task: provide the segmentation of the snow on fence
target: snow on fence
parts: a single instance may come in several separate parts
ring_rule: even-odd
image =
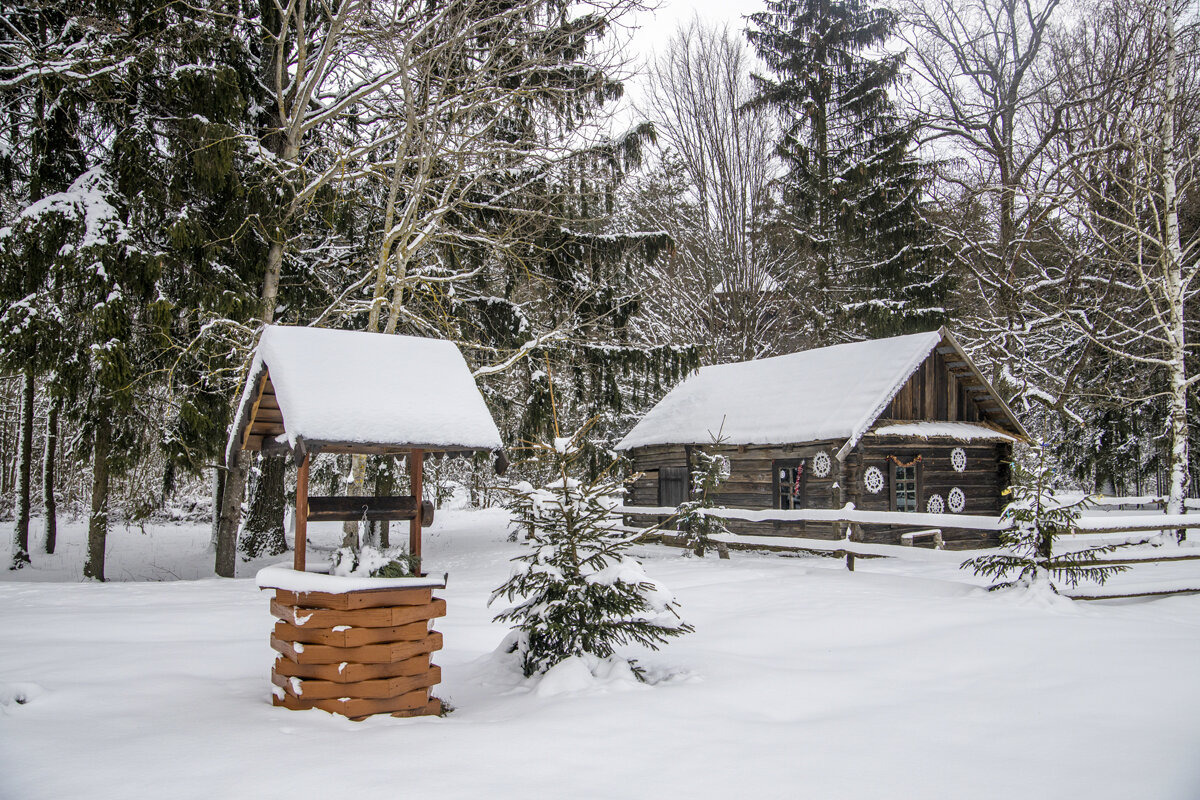
[[[1120,496],[1089,495],[1089,502],[1093,506],[1105,509],[1128,510],[1155,510],[1164,511],[1169,498],[1165,495]],[[1200,498],[1186,498],[1184,504],[1186,509],[1200,510]],[[1066,500],[1081,500],[1084,494],[1076,492],[1064,492],[1057,495]]]
[[[819,539],[781,535],[720,534],[709,538],[729,544],[780,550],[803,550],[847,556],[847,566],[853,570],[853,558],[857,556],[896,558],[900,560],[962,562],[962,553],[914,547],[914,539],[929,537],[938,543],[942,528],[956,527],[976,530],[995,531],[1003,528],[999,517],[900,512],[861,511],[849,503],[841,509],[766,509],[714,508],[699,509],[699,513],[723,518],[749,521],[828,522],[846,525],[845,535],[838,539]],[[856,524],[881,524],[922,527],[900,545],[864,543],[850,539],[851,525]],[[621,506],[613,510],[623,515],[672,517],[678,512],[674,507]]]
[[[847,556],[847,567],[853,569],[854,556],[887,557],[909,561],[962,562],[964,552],[914,547],[914,539],[929,537],[937,541],[943,528],[962,528],[999,532],[1012,524],[998,517],[946,514],[863,511],[849,504],[840,509],[757,509],[721,508],[701,509],[702,513],[727,519],[754,521],[827,522],[844,524],[846,528],[843,538],[830,540],[776,535],[721,534],[710,538],[724,543],[764,549],[815,551]],[[1144,544],[1152,538],[1146,535],[1168,530],[1187,529],[1200,531],[1200,514],[1169,515],[1160,513],[1140,515],[1100,515],[1081,518],[1070,533],[1083,535],[1082,547],[1103,543],[1124,544]],[[903,545],[875,544],[854,541],[849,538],[854,523],[917,526],[922,528],[902,537]],[[1131,564],[1168,561],[1200,560],[1200,549],[1189,548],[1190,552],[1167,555],[1160,553],[1134,554],[1117,552],[1101,558],[1106,561]],[[613,510],[623,515],[671,517],[678,511],[674,507],[619,506]],[[1161,585],[1154,595],[1196,591],[1196,587],[1163,591]],[[1056,541],[1065,549],[1072,549],[1072,537],[1061,537]],[[1080,593],[1080,598],[1097,599],[1104,595],[1096,593]],[[975,550],[971,555],[979,555],[989,551]]]
[[[938,528],[954,528],[991,531],[999,531],[1010,527],[1010,523],[998,517],[972,515],[869,511],[858,510],[851,503],[839,509],[762,509],[722,508],[701,509],[702,513],[723,518],[750,521],[820,522],[894,525],[907,527]],[[1200,513],[1180,514],[1156,514],[1136,515],[1096,515],[1080,517],[1071,533],[1121,533],[1144,532],[1178,529],[1200,529]],[[678,512],[675,507],[621,506],[614,510],[622,515],[650,516],[673,516]],[[760,537],[765,538],[794,538],[790,537]]]

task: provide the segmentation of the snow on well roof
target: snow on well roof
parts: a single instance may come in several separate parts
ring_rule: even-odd
[[[759,360],[704,367],[671,390],[616,446],[621,450],[656,444],[708,444],[720,430],[728,444],[779,444],[834,439],[858,440],[905,382],[942,340],[941,331],[833,346]]]
[[[453,342],[408,336],[290,326],[266,326],[259,341],[238,412],[239,429],[247,425],[264,369],[269,373],[282,416],[287,444],[294,447],[298,438],[315,443],[370,444],[390,446],[427,446],[433,449],[498,450],[502,446],[499,433],[461,353]]]

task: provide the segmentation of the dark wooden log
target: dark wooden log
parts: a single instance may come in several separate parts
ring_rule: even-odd
[[[345,496],[313,496],[308,499],[308,521],[325,521],[350,522],[365,519],[369,521],[392,521],[413,520],[416,516],[416,499],[412,496],[380,497],[361,496],[357,497]]]
[[[413,449],[410,453],[408,459],[409,472],[411,489],[413,493],[414,503],[421,499],[423,495],[423,465],[425,453],[420,449]],[[409,545],[409,552],[416,559],[416,563],[420,565],[422,547],[421,522],[415,514],[410,518]]]

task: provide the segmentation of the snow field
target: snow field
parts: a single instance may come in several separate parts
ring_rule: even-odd
[[[211,569],[206,526],[169,526],[112,533],[109,573],[150,580],[99,585],[78,583],[84,526],[65,524],[63,556],[35,557],[34,567],[0,583],[0,798],[314,797],[563,798],[1147,798],[1195,800],[1200,793],[1200,683],[1200,596],[1090,604],[1031,594],[988,594],[950,564],[864,560],[849,574],[837,560],[734,553],[732,560],[682,558],[676,549],[638,547],[650,576],[674,590],[695,631],[656,653],[633,653],[660,683],[645,687],[617,669],[596,678],[581,662],[562,664],[540,682],[527,680],[495,651],[506,632],[485,603],[521,546],[505,541],[503,512],[445,512],[426,534],[427,570],[449,573],[443,650],[435,655],[444,679],[435,692],[458,708],[449,717],[355,723],[317,711],[295,712],[270,707],[269,595],[246,580],[183,580]],[[336,526],[313,525],[316,543],[336,538]],[[258,563],[239,565],[239,575],[252,576]]]

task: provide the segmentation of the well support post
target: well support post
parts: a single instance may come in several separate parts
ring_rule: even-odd
[[[306,566],[306,540],[308,512],[309,468],[310,457],[305,451],[298,467],[297,476],[295,514],[294,570],[304,573]]]
[[[409,456],[409,467],[411,491],[416,501],[417,512],[409,524],[409,553],[420,562],[421,555],[421,535],[422,519],[421,508],[423,489],[423,462],[424,452],[420,449],[413,449]],[[424,574],[423,569],[420,574]]]

